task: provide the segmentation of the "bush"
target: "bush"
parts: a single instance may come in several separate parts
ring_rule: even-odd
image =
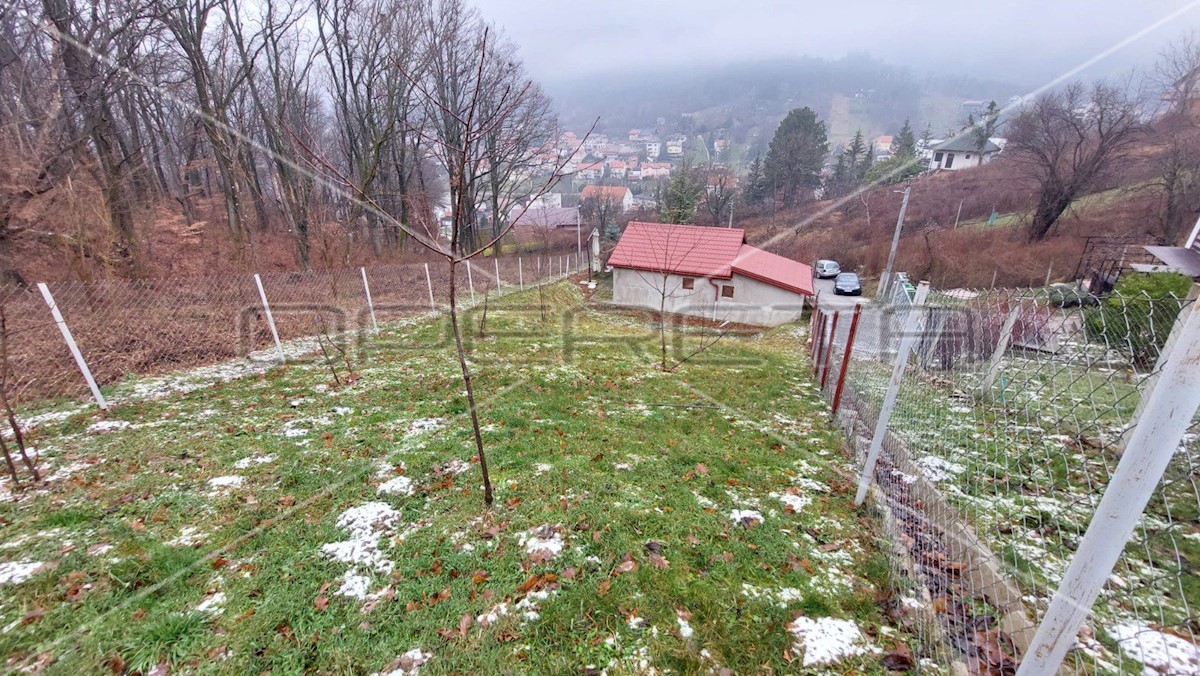
[[[1069,284],[1053,284],[1049,290],[1049,302],[1059,308],[1067,308],[1096,305],[1099,301],[1096,297]]]
[[[1161,273],[1143,274],[1126,274],[1119,281],[1111,294],[1097,307],[1086,310],[1084,316],[1086,335],[1090,341],[1103,341],[1108,347],[1121,353],[1140,369],[1153,367],[1173,327],[1192,282],[1190,278],[1177,273]]]

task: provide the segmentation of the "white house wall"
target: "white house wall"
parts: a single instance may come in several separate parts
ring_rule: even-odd
[[[683,275],[666,275],[665,285],[663,275],[616,267],[613,272],[613,303],[619,305],[658,310],[663,302],[663,289],[666,289],[665,308],[667,312],[754,325],[773,326],[797,320],[803,309],[804,296],[737,274],[729,280],[713,280],[717,286],[734,285],[734,299],[717,298],[718,290],[708,278],[695,278],[694,290],[683,289]]]

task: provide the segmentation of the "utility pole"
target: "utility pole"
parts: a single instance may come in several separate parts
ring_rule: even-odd
[[[576,218],[577,240],[577,251],[580,257],[582,253],[581,234],[581,210],[578,208],[576,208]]]
[[[898,218],[884,275],[883,282],[880,287],[880,299],[888,298],[892,287],[893,267],[907,207],[909,201],[911,186],[907,186],[903,191],[904,196]]]
[[[731,229],[733,224],[734,198],[733,197],[730,198],[728,226],[727,227]]]

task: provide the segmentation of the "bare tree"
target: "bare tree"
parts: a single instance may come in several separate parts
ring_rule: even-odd
[[[1186,114],[1190,109],[1191,103],[1200,91],[1200,41],[1195,32],[1190,31],[1165,47],[1160,54],[1151,76],[1153,82],[1161,93],[1162,102],[1167,106],[1169,111],[1176,114]]]
[[[734,197],[736,193],[735,178],[728,170],[710,168],[707,172],[706,181],[705,207],[712,219],[714,225],[721,225],[726,217],[730,217]]]
[[[1043,94],[1010,123],[1008,150],[1038,184],[1038,200],[1029,228],[1029,238],[1036,241],[1045,238],[1073,200],[1094,186],[1102,176],[1125,157],[1143,129],[1138,101],[1124,90],[1104,83],[1097,83],[1089,88],[1076,82],[1062,91]]]

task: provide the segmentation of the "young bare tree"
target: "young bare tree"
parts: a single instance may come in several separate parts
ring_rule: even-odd
[[[706,193],[704,199],[705,207],[714,225],[722,225],[729,216],[736,190],[734,177],[729,171],[725,170],[710,168],[707,173],[706,182]]]
[[[1125,157],[1143,129],[1138,100],[1123,89],[1103,82],[1087,87],[1076,82],[1063,90],[1041,95],[1010,123],[1008,151],[1038,185],[1038,201],[1027,231],[1031,240],[1043,240],[1074,200],[1091,188],[1110,170]]]
[[[1195,32],[1190,31],[1171,43],[1162,50],[1156,63],[1151,77],[1161,94],[1162,103],[1174,114],[1186,114],[1190,109],[1192,103],[1200,93],[1200,41]]]

